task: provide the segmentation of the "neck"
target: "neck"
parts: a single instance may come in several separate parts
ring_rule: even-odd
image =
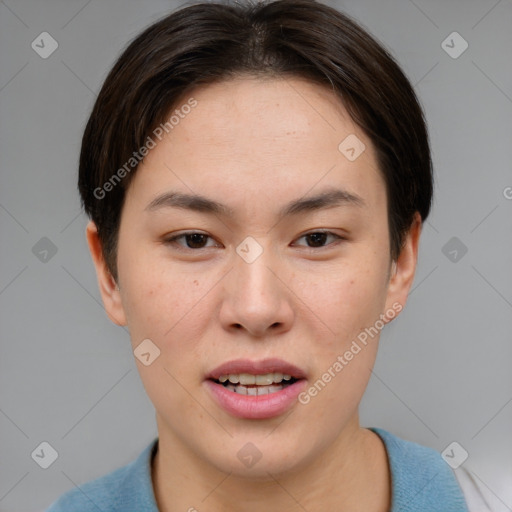
[[[254,479],[220,471],[190,452],[159,426],[159,436],[158,451],[153,461],[152,476],[156,499],[161,512],[193,511],[228,512],[239,511],[242,503],[244,512],[260,512],[264,510],[279,510],[283,512],[313,512],[327,510],[349,510],[353,512],[386,512],[390,509],[391,496],[390,473],[384,444],[376,434],[359,426],[357,416],[353,422],[339,435],[335,442],[300,467],[278,474],[267,473],[267,477]]]

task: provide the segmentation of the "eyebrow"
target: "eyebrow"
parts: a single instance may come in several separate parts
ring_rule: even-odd
[[[279,218],[325,209],[342,206],[350,206],[362,207],[366,206],[365,202],[361,196],[342,189],[335,189],[331,188],[309,197],[303,197],[292,201],[283,207],[278,213]],[[194,194],[187,194],[179,192],[166,192],[154,198],[145,208],[146,211],[154,211],[164,208],[181,208],[204,213],[220,215],[228,217],[234,215],[234,211],[229,207],[216,201],[200,195]]]

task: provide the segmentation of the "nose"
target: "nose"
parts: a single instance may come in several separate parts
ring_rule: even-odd
[[[264,251],[255,261],[249,263],[236,254],[233,269],[226,277],[224,288],[225,293],[220,312],[220,320],[224,328],[228,330],[243,330],[255,337],[265,337],[284,332],[290,329],[294,319],[293,298],[293,293],[290,288],[290,270],[286,271],[280,260],[269,249]]]

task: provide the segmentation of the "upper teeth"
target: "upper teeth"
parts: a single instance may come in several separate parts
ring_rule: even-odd
[[[229,380],[230,383],[235,384],[249,385],[253,384],[258,385],[270,385],[274,383],[279,383],[283,380],[288,381],[292,378],[290,375],[277,372],[275,373],[270,373],[262,375],[255,375],[246,373],[236,374],[231,374],[223,375],[219,377],[219,381],[223,383]]]

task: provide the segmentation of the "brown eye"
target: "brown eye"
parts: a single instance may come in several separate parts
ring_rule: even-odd
[[[307,239],[311,242],[310,246],[315,247],[323,246],[324,245],[326,241],[328,236],[327,233],[322,232],[320,233],[313,233],[306,236]]]
[[[327,231],[317,231],[313,232],[300,236],[299,240],[303,238],[307,240],[307,247],[312,248],[320,248],[324,247],[329,237],[334,237],[335,240],[343,240],[344,238],[334,233]],[[328,244],[326,245],[330,245],[333,243]]]
[[[209,239],[214,240],[211,237],[203,233],[193,232],[189,232],[172,236],[166,239],[164,243],[171,245],[177,245],[181,249],[190,249],[194,250],[212,247],[212,245],[206,245]]]
[[[188,247],[193,249],[202,248],[206,242],[208,237],[207,236],[202,234],[194,233],[195,234],[191,234],[185,235],[185,239]]]

